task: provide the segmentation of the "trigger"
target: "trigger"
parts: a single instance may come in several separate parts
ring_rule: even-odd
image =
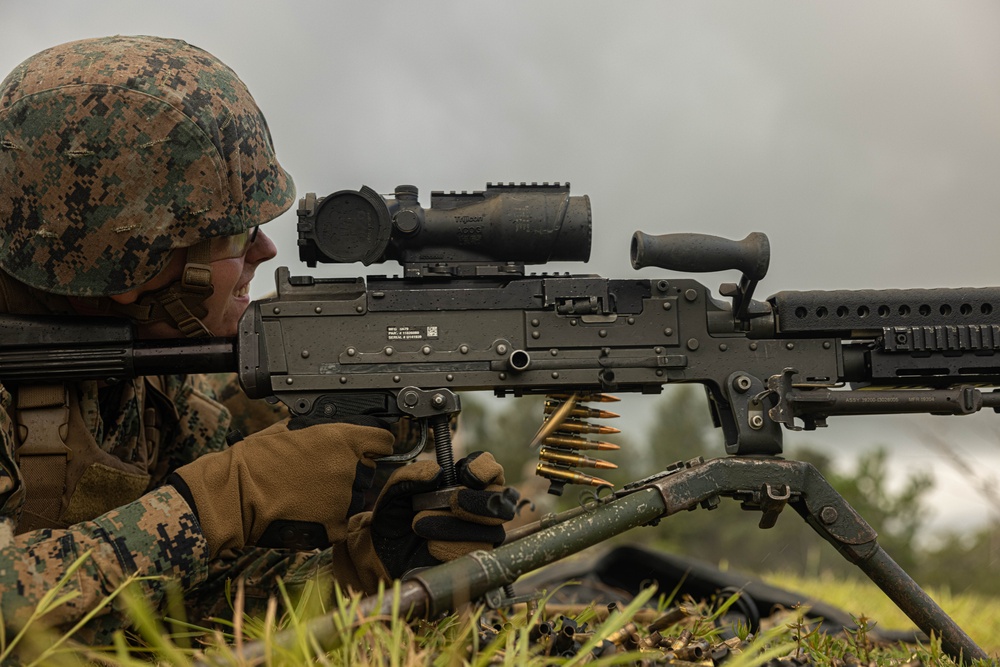
[[[428,425],[422,420],[404,418],[392,425],[392,431],[397,440],[393,455],[380,458],[378,462],[397,463],[404,463],[415,459],[423,450],[428,440]]]

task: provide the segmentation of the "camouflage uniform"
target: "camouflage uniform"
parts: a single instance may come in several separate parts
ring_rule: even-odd
[[[488,454],[455,464],[468,496],[458,492],[456,509],[414,512],[411,495],[438,488],[441,469],[431,461],[403,467],[398,485],[390,477],[373,513],[354,506],[374,475],[374,459],[391,449],[391,438],[381,429],[358,425],[317,424],[294,430],[279,425],[223,451],[231,426],[248,435],[282,415],[259,405],[252,407],[227,377],[165,376],[101,388],[95,383],[0,388],[0,607],[8,631],[23,624],[39,600],[82,554],[90,554],[68,585],[79,594],[45,620],[60,627],[76,622],[130,575],[163,575],[142,583],[151,602],[163,601],[167,578],[180,582],[191,621],[226,615],[224,588],[229,580],[243,579],[251,607],[274,593],[276,576],[291,584],[327,572],[342,585],[369,592],[391,574],[451,559],[502,540],[501,522],[512,518],[516,499],[503,489],[503,470]],[[80,41],[52,48],[25,61],[0,84],[0,313],[71,315],[78,311],[125,316],[140,324],[167,323],[187,336],[205,335],[214,259],[241,257],[215,252],[251,245],[232,243],[286,210],[295,199],[292,180],[277,163],[264,117],[235,73],[211,55],[180,41],[148,37],[115,37]],[[271,508],[291,519],[321,523],[332,547],[311,553],[245,548],[260,536],[244,529]],[[288,450],[266,449],[272,441],[297,447],[296,479],[315,476],[286,495],[272,489],[289,481],[273,462]],[[102,642],[124,622],[110,609],[87,626],[84,641]],[[174,279],[173,259],[184,260],[180,279],[154,290],[150,280]],[[332,457],[317,432],[343,437]],[[243,491],[260,481],[274,482],[261,497]],[[472,510],[458,501],[474,497]]]
[[[294,201],[294,184],[276,161],[265,121],[237,75],[209,54],[177,40],[141,37],[112,37],[71,43],[45,51],[22,63],[0,85],[0,220],[6,237],[0,247],[0,313],[74,315],[64,295],[94,298],[94,304],[142,322],[165,318],[162,304],[141,304],[146,310],[115,310],[107,296],[131,290],[159,274],[176,250],[237,234],[279,215]],[[107,468],[125,468],[144,485],[129,498],[113,484],[75,494],[73,512],[63,504],[37,520],[48,526],[22,534],[25,486],[15,462],[20,441],[16,395],[0,385],[0,607],[7,630],[21,626],[40,599],[82,554],[90,554],[68,587],[81,593],[46,620],[63,626],[81,618],[130,574],[165,576],[142,584],[154,604],[162,600],[167,578],[179,581],[194,616],[223,613],[218,604],[225,581],[243,574],[265,597],[279,575],[291,579],[312,573],[336,554],[294,554],[251,549],[209,561],[208,548],[193,511],[172,486],[161,486],[168,473],[206,453],[223,449],[232,426],[248,434],[281,418],[284,411],[246,400],[230,376],[165,376],[152,381],[142,378],[103,393],[94,381],[68,385],[77,427],[82,423],[104,457],[116,457],[123,465],[92,465],[97,483]],[[89,625],[84,640],[100,641],[123,622],[110,612]],[[184,280],[211,284],[201,265],[189,256]],[[197,313],[200,298],[182,294],[186,308]]]
[[[332,568],[343,571],[349,557],[343,544],[321,552],[291,552],[250,548],[209,561],[207,545],[192,510],[171,486],[160,486],[168,473],[204,454],[226,448],[226,435],[233,430],[251,434],[287,415],[283,407],[247,399],[230,373],[204,376],[163,376],[158,383],[173,409],[164,409],[165,401],[150,399],[151,388],[141,378],[125,384],[114,405],[102,404],[96,382],[75,383],[82,418],[103,451],[135,463],[150,476],[150,493],[116,508],[63,528],[46,528],[16,535],[22,488],[12,459],[18,443],[15,430],[17,420],[11,393],[0,385],[0,443],[2,447],[0,478],[1,525],[7,537],[0,537],[0,612],[9,631],[18,627],[28,618],[43,595],[55,585],[82,554],[91,552],[66,590],[81,593],[46,621],[61,626],[72,624],[112,592],[128,574],[164,576],[143,583],[147,598],[154,604],[162,603],[169,578],[180,584],[190,621],[229,616],[224,591],[227,583],[241,576],[245,581],[249,606],[261,606],[275,591],[278,576],[293,586]],[[101,644],[126,621],[110,611],[89,624],[79,638]],[[140,414],[149,409],[160,410],[159,439],[152,443],[139,434]],[[10,287],[11,278],[0,273],[0,284]],[[0,312],[8,310],[0,297]],[[350,575],[346,584],[357,583]],[[102,415],[114,415],[107,422]]]

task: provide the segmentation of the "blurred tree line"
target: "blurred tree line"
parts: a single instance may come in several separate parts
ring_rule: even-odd
[[[890,483],[890,469],[886,450],[875,447],[861,454],[847,472],[835,470],[830,458],[816,449],[802,448],[786,452],[788,458],[810,461],[878,532],[880,545],[922,585],[947,586],[953,591],[1000,595],[1000,519],[972,533],[958,533],[930,541],[919,539],[928,523],[927,495],[933,486],[930,474],[911,474],[902,485]],[[846,561],[789,507],[772,530],[758,529],[759,513],[742,511],[736,501],[724,498],[719,508],[710,512],[700,509],[667,518],[657,526],[634,530],[619,539],[689,556],[752,573],[787,571],[806,576],[865,577],[857,568]],[[653,428],[643,442],[635,432],[604,438],[621,444],[621,452],[583,452],[618,464],[618,471],[584,471],[620,485],[655,473],[678,461],[718,457],[725,452],[720,430],[713,427],[705,396],[698,386],[668,387],[656,408]],[[533,474],[538,457],[527,446],[542,420],[542,398],[532,397],[505,400],[502,410],[488,409],[473,396],[464,396],[457,444],[466,448],[490,450],[505,467],[509,483],[515,484],[536,504],[536,513],[527,512],[524,521],[536,519],[541,513],[565,509],[579,504],[587,488],[569,485],[561,498],[547,494],[548,482]]]

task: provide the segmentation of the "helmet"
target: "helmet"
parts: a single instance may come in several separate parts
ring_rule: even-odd
[[[118,36],[70,42],[44,51],[23,62],[0,85],[0,268],[27,285],[50,293],[83,297],[104,296],[125,293],[151,280],[166,266],[175,248],[204,247],[210,239],[240,234],[281,214],[294,202],[294,183],[277,162],[266,121],[244,84],[231,69],[210,54],[183,41],[145,36]],[[197,253],[202,271],[207,251]]]

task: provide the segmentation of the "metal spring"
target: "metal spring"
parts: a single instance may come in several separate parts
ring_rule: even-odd
[[[440,415],[430,419],[430,426],[433,433],[436,461],[443,471],[442,478],[444,488],[457,486],[457,476],[455,468],[449,417],[445,415]]]

